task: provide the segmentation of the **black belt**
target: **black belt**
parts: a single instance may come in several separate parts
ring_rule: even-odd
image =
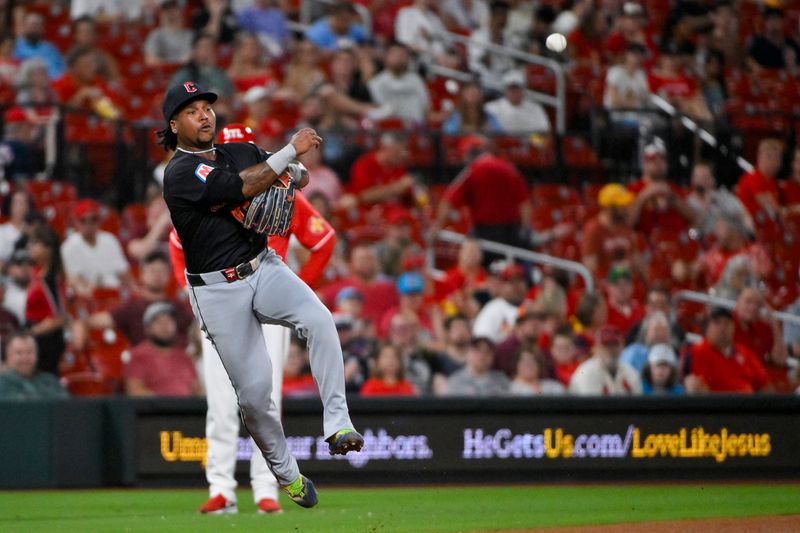
[[[188,284],[192,286],[201,286],[225,282],[229,283],[244,279],[253,274],[263,260],[267,253],[266,249],[250,261],[244,262],[234,267],[230,267],[222,270],[204,273],[196,274],[187,273],[186,275]]]

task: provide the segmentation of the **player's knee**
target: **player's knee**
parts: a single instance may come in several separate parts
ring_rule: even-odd
[[[304,315],[303,320],[304,320],[306,329],[313,334],[313,333],[326,330],[334,332],[336,331],[335,323],[331,314],[324,306],[320,305],[311,307]]]
[[[242,387],[237,391],[239,406],[246,417],[249,412],[260,412],[268,407],[272,390],[272,383],[268,380],[264,380]]]

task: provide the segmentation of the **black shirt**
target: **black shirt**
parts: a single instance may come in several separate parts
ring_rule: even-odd
[[[166,167],[164,177],[164,198],[169,208],[173,224],[182,242],[187,271],[191,273],[201,273],[226,269],[250,260],[265,249],[267,236],[245,228],[233,216],[230,211],[247,200],[242,192],[243,182],[238,173],[242,170],[266,160],[269,154],[250,143],[230,143],[217,146],[215,160],[210,160],[194,155],[178,151]]]
[[[757,36],[753,38],[748,51],[749,55],[761,66],[765,68],[779,69],[783,69],[787,67],[785,53],[790,50],[793,51],[796,62],[800,57],[800,48],[794,40],[790,38],[784,38],[783,47],[778,47],[771,41],[762,36]]]

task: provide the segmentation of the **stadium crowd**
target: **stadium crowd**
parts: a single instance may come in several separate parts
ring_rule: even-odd
[[[62,123],[66,145],[113,143],[116,121],[162,120],[159,107],[166,87],[189,80],[218,93],[218,125],[242,121],[266,150],[280,148],[299,127],[312,126],[326,139],[321,149],[303,159],[312,177],[304,194],[337,230],[337,245],[325,272],[312,286],[333,313],[343,347],[348,392],[364,395],[608,395],[799,392],[800,327],[780,323],[768,311],[780,308],[800,317],[800,148],[795,149],[785,115],[798,96],[798,8],[791,2],[616,1],[393,0],[319,3],[328,9],[305,28],[295,24],[302,5],[292,0],[246,0],[18,2],[0,42],[0,102],[5,108],[0,163],[3,172],[0,235],[0,332],[4,344],[0,399],[73,394],[202,395],[197,370],[199,332],[167,255],[170,220],[159,188],[167,156],[159,154],[145,201],[117,208],[78,194],[76,186],[52,176],[40,180],[40,147],[50,124]],[[613,133],[634,135],[640,148],[632,155],[642,172],[628,180],[618,176],[569,185],[552,175],[550,182],[533,182],[527,173],[531,152],[548,153],[554,145],[553,114],[524,91],[549,86],[539,69],[486,51],[483,41],[559,60],[592,105],[606,109]],[[652,134],[665,129],[648,107],[654,93],[713,131],[723,124],[744,130],[754,169],[739,176],[717,176],[713,164],[697,159],[687,176],[672,176],[669,143]],[[443,228],[580,262],[591,272],[594,290],[575,274],[484,253],[471,237],[455,248],[435,238]],[[304,344],[294,340],[283,376],[285,396],[316,395]],[[436,185],[413,171],[428,162],[425,131],[444,135],[446,158],[458,172]],[[736,301],[733,310],[673,300],[679,290],[695,290]],[[456,82],[431,75],[437,67],[471,73],[470,81]],[[565,52],[549,51],[544,40],[555,31],[568,36]],[[288,262],[298,270],[308,258],[303,246],[291,245]],[[447,38],[450,32],[469,37],[469,47]],[[509,157],[508,146],[523,150],[522,158]]]

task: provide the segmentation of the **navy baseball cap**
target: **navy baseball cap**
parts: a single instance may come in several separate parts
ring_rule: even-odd
[[[209,91],[205,91],[191,80],[184,83],[174,86],[167,91],[164,101],[162,110],[166,121],[170,121],[175,114],[192,101],[199,99],[203,99],[213,103],[219,98],[217,94]]]

